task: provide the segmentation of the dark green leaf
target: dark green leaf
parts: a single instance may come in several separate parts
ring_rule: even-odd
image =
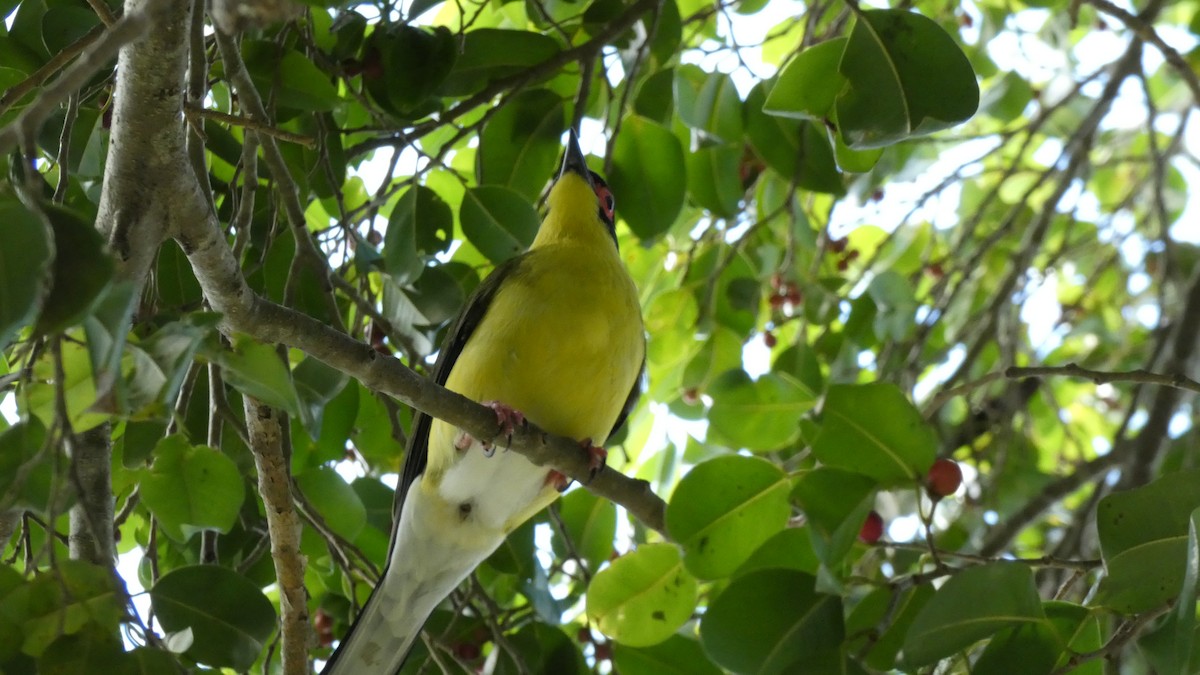
[[[634,115],[626,119],[614,146],[612,174],[609,181],[618,202],[618,213],[641,239],[653,239],[665,232],[673,224],[683,205],[687,183],[684,156],[678,140],[671,132],[651,120]]]
[[[366,524],[366,509],[351,486],[335,471],[327,467],[319,467],[314,470],[307,471],[296,477],[297,485],[308,500],[324,519],[329,528],[349,541],[353,541]]]
[[[842,659],[839,652],[844,632],[840,597],[815,593],[815,579],[807,574],[785,569],[765,569],[736,578],[709,606],[700,624],[700,636],[706,652],[719,664],[733,671],[767,674],[829,672]]]
[[[916,616],[904,642],[904,661],[913,666],[926,665],[952,654],[1005,628],[1044,622],[1045,616],[1029,567],[1018,563],[998,562],[968,568],[952,576]]]
[[[344,388],[349,378],[346,374],[311,357],[306,357],[293,371],[293,378],[300,407],[300,416],[311,438],[316,439],[320,437],[325,406]]]
[[[42,335],[60,331],[81,321],[88,313],[111,279],[114,271],[114,262],[106,251],[103,239],[97,231],[79,215],[65,208],[52,205],[43,205],[54,234],[55,255],[53,265],[53,281],[35,326],[35,332]]]
[[[762,105],[762,110],[772,115],[811,120],[822,124],[830,118],[836,98],[847,85],[847,81],[837,70],[848,41],[844,38],[835,38],[807,48],[784,66]]]
[[[1146,486],[1106,496],[1097,506],[1096,519],[1101,549],[1108,574],[1102,579],[1097,600],[1100,604],[1124,613],[1140,612],[1159,605],[1178,594],[1183,585],[1187,568],[1189,532],[1192,513],[1200,506],[1200,470],[1190,470],[1166,475]]]
[[[721,675],[721,670],[711,664],[697,641],[675,633],[660,644],[639,648],[620,643],[615,645],[613,651],[613,661],[616,671],[624,675]]]
[[[821,561],[830,568],[837,566],[848,552],[858,536],[865,517],[874,504],[874,495],[877,485],[872,479],[860,474],[829,467],[820,467],[802,475],[798,481],[792,495],[804,511],[813,534],[813,547]]]
[[[709,417],[712,430],[734,445],[754,451],[767,451],[776,450],[793,442],[799,437],[799,419],[816,405],[816,395],[788,373],[767,373],[754,381],[740,368],[725,373],[714,381],[708,391],[714,400]]]
[[[742,144],[724,144],[722,145],[706,145],[689,154],[686,159],[688,190],[694,201],[718,217],[731,218],[737,215],[743,191],[739,169],[742,164]]]
[[[484,186],[468,189],[464,195],[460,213],[460,217],[463,233],[472,244],[492,262],[499,263],[525,251],[533,241],[538,231],[539,221],[537,213],[530,202],[516,191],[500,186]]]
[[[242,44],[243,57],[254,83],[264,97],[271,95],[280,106],[311,112],[320,112],[332,110],[339,100],[337,89],[331,82],[331,77],[320,70],[313,61],[297,51],[285,48],[273,42],[246,40]]]
[[[481,28],[465,33],[460,53],[451,72],[441,86],[441,93],[450,96],[466,96],[483,88],[491,80],[508,76],[553,57],[560,50],[558,42],[543,34],[528,31],[496,28]]]
[[[824,464],[864,474],[875,479],[885,486],[911,481],[923,476],[934,461],[937,445],[935,433],[901,391],[892,384],[876,383],[864,385],[834,385],[829,388],[822,411],[823,421],[821,432],[814,442],[813,452]]]
[[[215,565],[198,565],[178,568],[162,576],[150,591],[151,604],[156,617],[166,631],[175,632],[191,629],[193,642],[186,652],[198,661],[214,666],[225,666],[238,670],[248,670],[259,656],[276,627],[275,610],[260,589],[245,577],[229,569]]]
[[[30,323],[38,310],[46,281],[46,269],[50,261],[51,254],[47,229],[41,220],[14,200],[0,205],[0,222],[4,223],[4,245],[0,247],[0,348],[6,347],[19,330]]]
[[[504,186],[511,189],[532,202],[537,200],[543,189],[554,176],[562,152],[561,137],[567,126],[562,97],[544,88],[523,91],[492,116],[481,132],[479,149],[477,158],[480,184]]]
[[[979,102],[979,90],[972,67],[954,40],[935,22],[921,15],[901,10],[871,10],[860,12],[846,44],[839,70],[848,83],[836,102],[837,119],[842,136],[852,148],[880,147],[914,136],[931,133],[963,122],[974,114]]]
[[[447,248],[453,233],[453,215],[450,208],[436,192],[422,185],[414,185],[404,193],[390,214],[388,228],[384,238],[383,258],[386,271],[399,283],[407,283],[419,277],[428,259]]]

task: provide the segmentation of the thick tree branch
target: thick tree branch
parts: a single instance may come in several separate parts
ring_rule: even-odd
[[[199,208],[198,200],[195,207],[174,210],[179,240],[213,309],[222,313],[225,327],[268,343],[281,343],[301,350],[359,380],[365,386],[385,393],[404,403],[450,423],[481,440],[494,441],[540,465],[551,466],[586,485],[589,490],[620,505],[655,530],[663,533],[665,503],[652,491],[648,482],[629,478],[613,470],[602,471],[589,483],[589,455],[579,446],[578,440],[552,435],[530,425],[515,431],[510,440],[499,438],[494,411],[416,374],[396,359],[383,356],[368,345],[303,314],[264,299],[248,288],[237,263],[210,212]],[[196,200],[200,199],[198,189],[192,188]]]
[[[308,652],[310,631],[307,604],[307,590],[304,584],[305,559],[300,550],[301,524],[293,503],[289,463],[283,448],[280,414],[269,406],[247,396],[243,400],[247,428],[258,476],[258,489],[264,503],[273,560],[280,593],[280,611],[282,672],[286,675],[306,675],[308,671]]]

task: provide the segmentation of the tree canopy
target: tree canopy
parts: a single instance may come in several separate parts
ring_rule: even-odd
[[[608,469],[522,526],[432,617],[405,673],[1006,673],[1199,672],[1200,460],[1194,423],[1200,320],[1200,141],[1193,118],[1200,95],[1200,2],[1045,0],[873,3],[772,0],[415,0],[398,4],[227,0],[0,0],[0,489],[0,670],[4,672],[308,672],[352,622],[386,558],[394,487],[414,407],[484,438],[496,433],[491,412],[424,379],[448,324],[489,269],[528,247],[570,127],[616,195],[617,241],[641,295],[648,338],[646,393],[610,447]],[[580,480],[588,473],[575,439],[545,437],[535,427],[516,431],[509,447]]]

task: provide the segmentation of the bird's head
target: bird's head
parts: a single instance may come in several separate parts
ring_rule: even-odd
[[[599,229],[616,243],[614,219],[615,200],[612,192],[602,177],[588,167],[585,156],[579,146],[575,131],[571,129],[559,176],[551,190],[547,201],[548,213],[537,238],[544,239],[543,234],[550,236],[584,236],[594,234]]]

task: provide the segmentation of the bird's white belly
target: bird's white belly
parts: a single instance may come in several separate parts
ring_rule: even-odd
[[[549,470],[535,465],[520,454],[504,449],[501,439],[489,457],[479,442],[475,441],[461,453],[460,458],[448,468],[438,487],[438,494],[446,502],[470,509],[470,516],[480,527],[502,532],[514,517],[528,509],[545,486],[545,480]]]

